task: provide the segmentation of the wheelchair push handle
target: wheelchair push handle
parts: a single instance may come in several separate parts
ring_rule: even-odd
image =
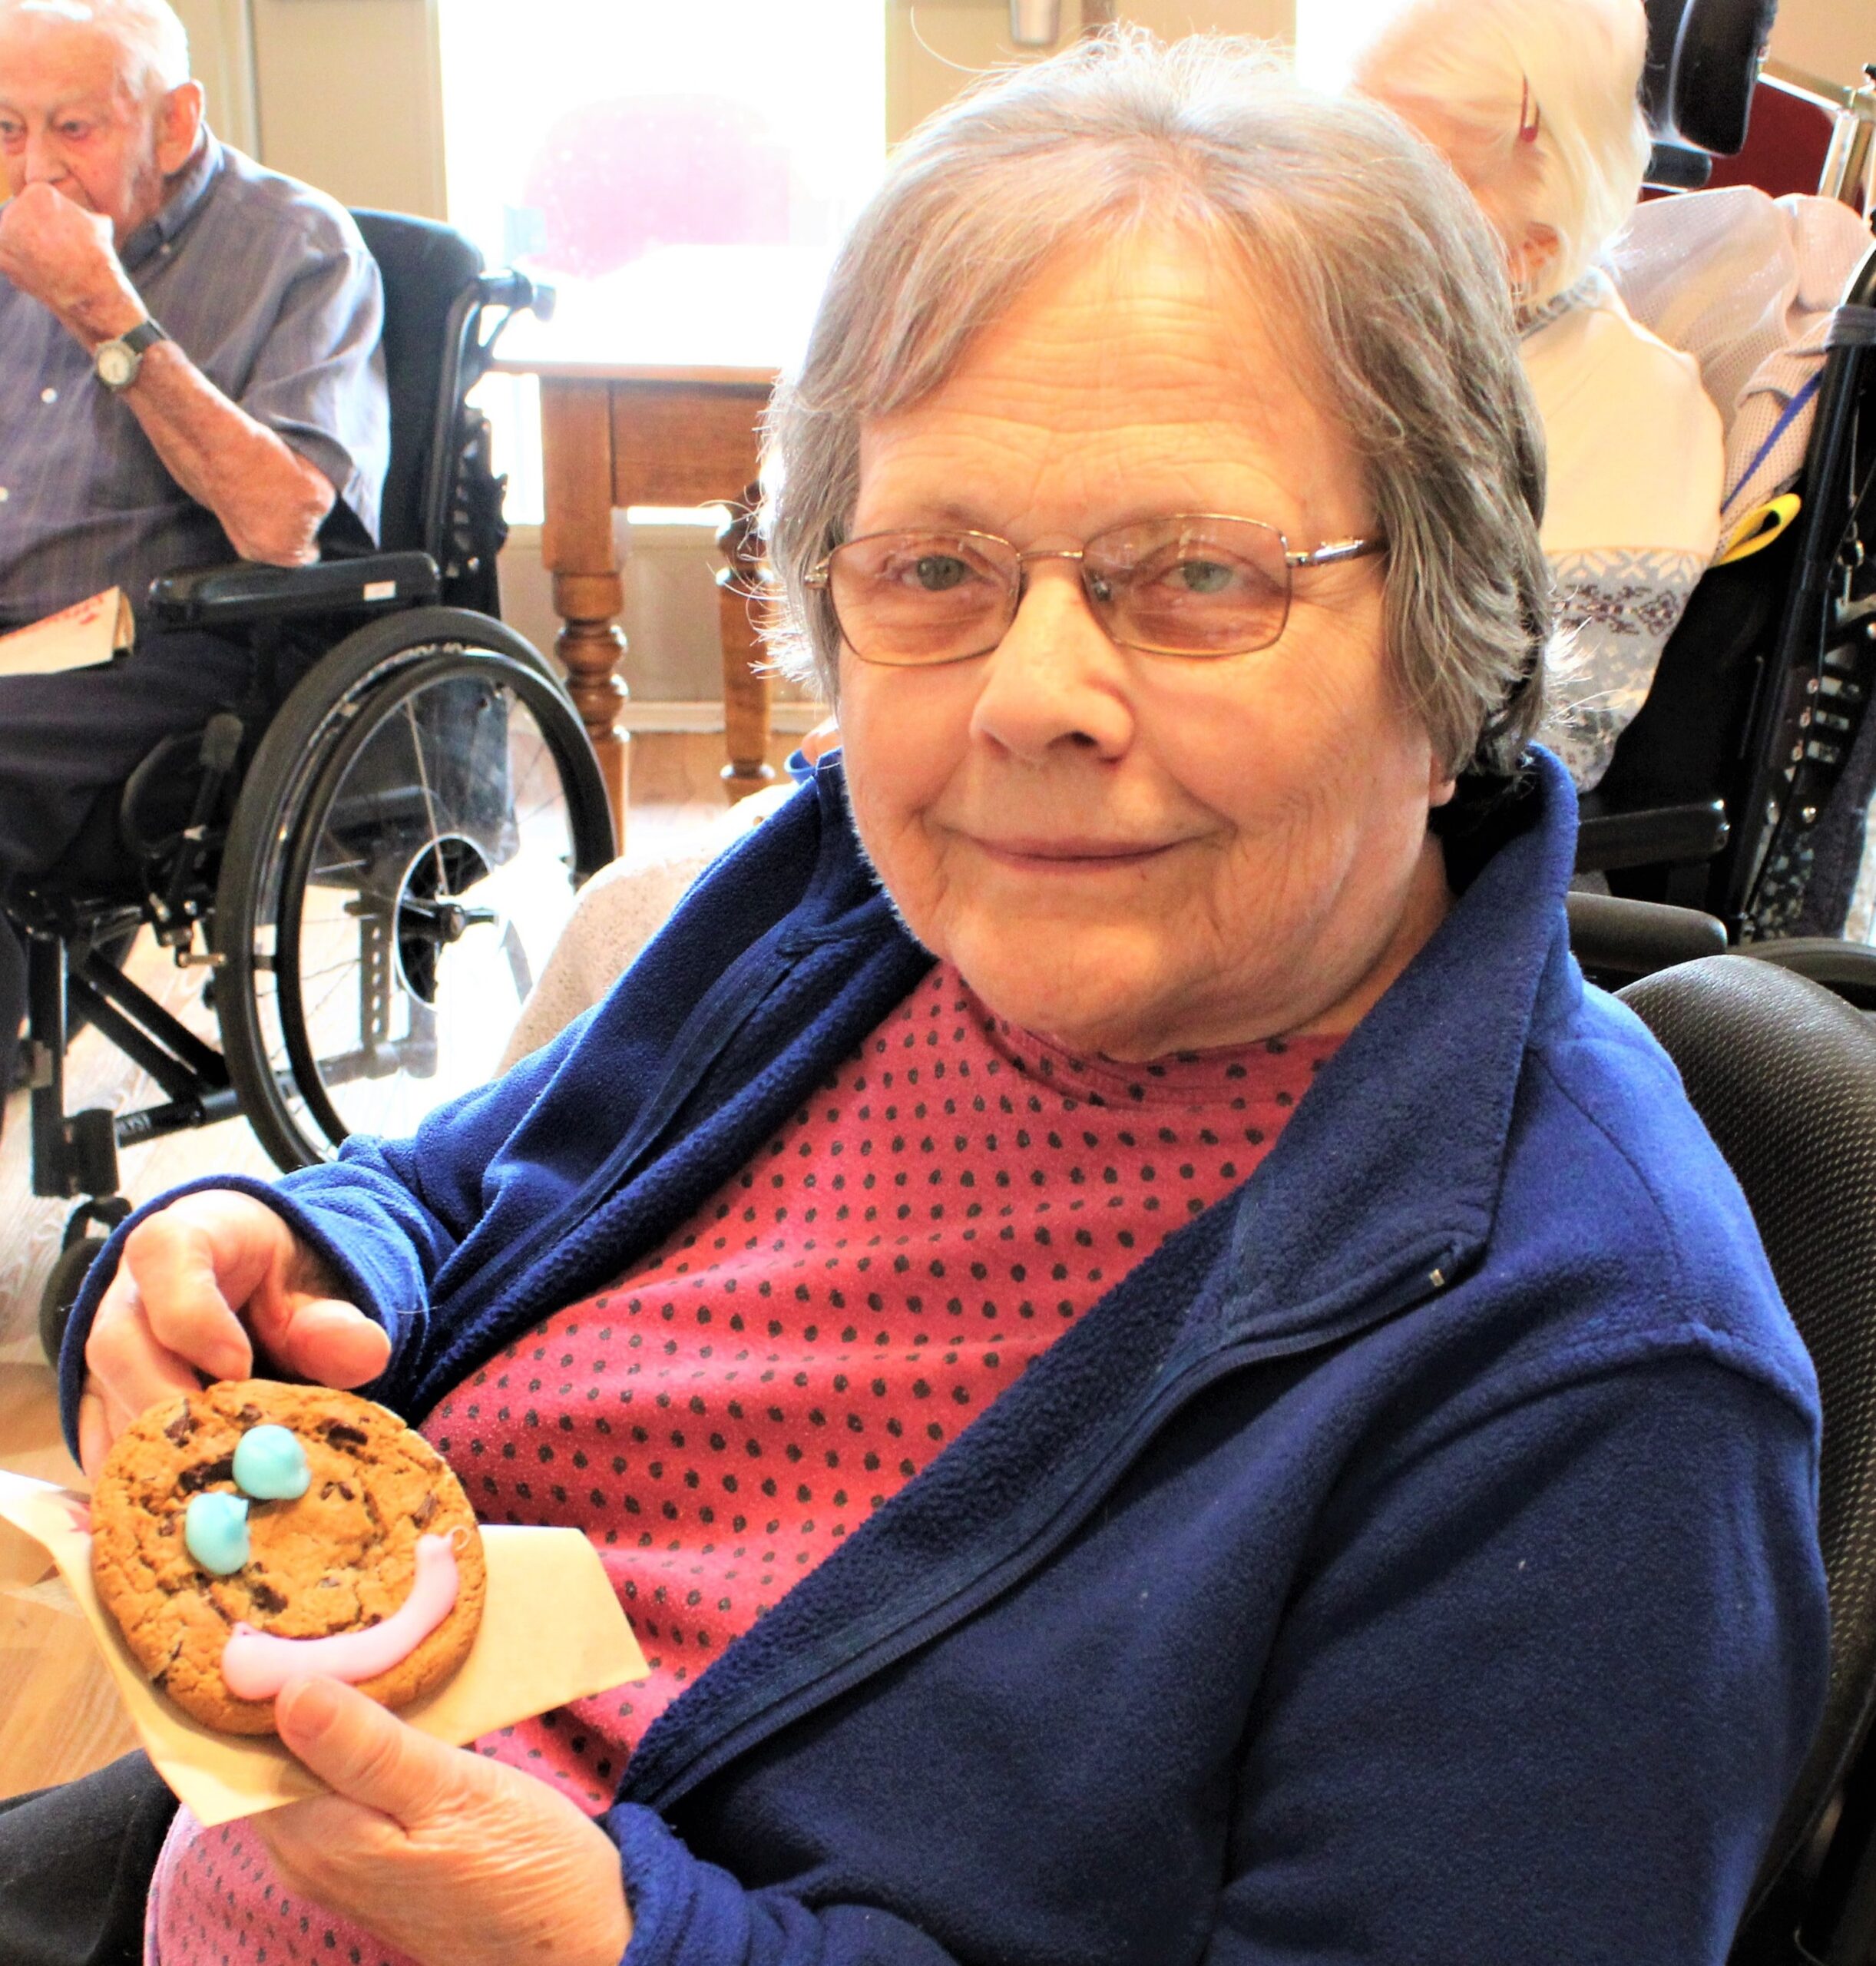
[[[536,281],[518,270],[510,269],[481,276],[478,296],[480,306],[531,312],[543,323],[552,318],[557,297],[554,287]]]

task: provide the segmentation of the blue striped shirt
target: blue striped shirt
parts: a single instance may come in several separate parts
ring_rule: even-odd
[[[127,240],[119,257],[150,313],[222,392],[317,467],[374,538],[389,446],[389,414],[380,348],[383,297],[378,269],[348,213],[328,197],[260,167],[207,134],[160,212]],[[44,307],[0,276],[0,623],[29,621],[115,583],[140,604],[151,580],[166,571],[232,560],[235,554],[218,520],[175,484],[129,407],[96,380],[91,356]]]

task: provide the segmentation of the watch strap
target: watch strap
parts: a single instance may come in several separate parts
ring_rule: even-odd
[[[154,344],[170,339],[154,317],[148,317],[115,339],[140,356]]]

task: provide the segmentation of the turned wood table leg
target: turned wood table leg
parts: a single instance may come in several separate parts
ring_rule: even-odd
[[[762,607],[762,551],[756,529],[760,485],[751,483],[716,538],[728,563],[717,575],[726,761],[721,773],[728,798],[733,803],[761,789],[777,776],[767,759],[770,734],[770,687],[759,626]]]
[[[609,391],[605,382],[548,377],[541,383],[545,518],[543,531],[543,561],[553,578],[554,605],[562,621],[555,650],[568,672],[568,690],[594,744],[611,803],[616,845],[624,852],[629,789],[629,735],[618,720],[629,693],[617,670],[627,645],[615,621],[624,598],[612,523],[613,458]]]

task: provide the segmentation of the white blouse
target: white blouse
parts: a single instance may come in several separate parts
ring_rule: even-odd
[[[1606,275],[1594,270],[1527,328],[1521,352],[1544,425],[1548,453],[1547,508],[1540,536],[1557,585],[1557,629],[1551,650],[1552,716],[1543,734],[1585,789],[1606,771],[1616,740],[1644,702],[1663,647],[1719,541],[1724,465],[1721,417],[1702,389],[1698,364],[1636,323]]]

